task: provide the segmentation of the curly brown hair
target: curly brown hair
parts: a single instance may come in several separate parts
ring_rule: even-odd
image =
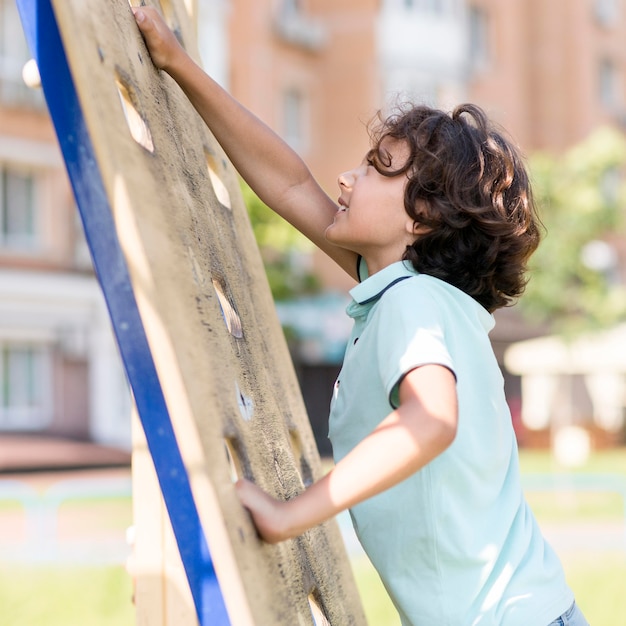
[[[406,175],[408,179],[405,190],[405,210],[423,230],[411,246],[407,247],[403,259],[411,261],[417,271],[440,278],[470,295],[489,311],[509,305],[523,292],[527,282],[526,274],[527,262],[540,241],[540,223],[537,216],[528,174],[519,151],[489,120],[481,108],[471,103],[455,107],[451,114],[425,106],[404,107],[370,128],[373,147],[367,158],[381,174],[388,176]],[[390,169],[390,160],[380,144],[386,138],[406,141],[411,154],[401,168]]]

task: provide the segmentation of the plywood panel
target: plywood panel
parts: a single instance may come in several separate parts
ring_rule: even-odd
[[[110,311],[154,464],[201,622],[215,624],[304,625],[328,623],[343,626],[365,622],[337,525],[331,521],[294,540],[271,546],[259,541],[248,515],[238,502],[232,481],[235,476],[247,476],[278,497],[289,499],[321,475],[321,466],[295,376],[242,199],[236,172],[175,83],[153,67],[126,0],[56,0],[52,3],[77,99],[73,104],[58,61],[44,58],[49,32],[41,27],[30,40],[38,49],[42,80],[76,191],[88,239]],[[180,585],[167,528],[158,514],[137,524],[138,541],[160,542],[162,584],[138,579],[138,623],[188,624],[189,595],[164,590]],[[156,2],[187,49],[196,56],[192,22],[183,1]],[[207,573],[194,571],[214,567],[228,615],[226,622],[213,611],[203,586]],[[195,536],[194,515],[198,514],[212,557],[203,554],[203,537]],[[45,0],[19,0],[23,13],[42,10]],[[156,489],[148,485],[143,495],[141,480],[135,483],[135,496],[154,499]],[[147,474],[144,444],[139,443],[138,464]],[[135,576],[148,576],[137,553]],[[182,511],[189,486],[194,506]],[[320,611],[313,617],[311,601]],[[169,438],[170,423],[176,439]]]

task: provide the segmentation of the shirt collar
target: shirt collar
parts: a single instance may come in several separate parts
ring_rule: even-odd
[[[392,264],[365,279],[349,291],[353,301],[345,310],[350,317],[356,317],[365,314],[378,299],[390,288],[398,282],[411,277],[420,275],[409,261],[400,261]],[[487,333],[495,326],[494,316],[472,298],[467,296],[476,306],[479,311],[480,321]]]
[[[418,273],[409,261],[399,261],[388,266],[367,278],[350,290],[350,294],[356,304],[364,305],[377,300],[382,296],[384,292],[399,281],[418,275]]]

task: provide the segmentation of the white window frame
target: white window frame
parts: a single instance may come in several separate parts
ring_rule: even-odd
[[[282,99],[282,119],[283,137],[288,144],[295,150],[302,153],[308,148],[308,105],[306,96],[302,89],[294,86],[290,86],[283,90]]]
[[[44,429],[52,420],[53,395],[52,388],[52,356],[50,346],[41,343],[0,341],[0,431],[23,431]],[[20,353],[25,354],[28,361],[26,376],[27,380],[23,379],[24,373],[18,360]]]
[[[285,15],[301,15],[304,11],[304,4],[303,0],[280,0],[280,12]]]
[[[622,107],[622,103],[620,85],[620,76],[618,66],[612,59],[605,57],[600,60],[598,67],[598,96],[601,103],[607,110],[614,112],[619,111]]]
[[[616,0],[595,0],[594,7],[594,13],[597,20],[603,27],[611,27],[616,25],[620,16],[620,3]]]
[[[311,51],[317,51],[324,47],[328,38],[326,26],[319,20],[309,15],[304,0],[281,0],[274,17],[274,31],[279,38],[289,43]]]
[[[476,5],[470,5],[468,8],[467,18],[468,22],[468,54],[471,68],[475,71],[484,71],[489,65],[492,53],[491,49],[490,32],[490,19],[488,11],[484,8]]]
[[[434,16],[445,16],[450,14],[459,9],[458,0],[396,0],[396,7],[408,12],[412,12]]]
[[[38,200],[38,189],[39,183],[37,174],[31,169],[0,162],[0,250],[15,252],[34,252],[38,250],[40,243],[39,211],[40,204]],[[25,179],[27,186],[26,207],[18,207],[19,212],[25,209],[31,214],[26,218],[30,228],[22,230],[13,230],[10,223],[11,212],[17,210],[13,206],[9,188],[11,176]]]

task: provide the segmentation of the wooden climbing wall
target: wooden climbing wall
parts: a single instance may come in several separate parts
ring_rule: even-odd
[[[316,624],[357,625],[366,623],[336,522],[328,522],[298,538],[272,547],[260,541],[235,492],[232,480],[245,475],[279,498],[290,498],[321,476],[321,466],[296,379],[240,192],[237,174],[174,81],[153,67],[126,0],[17,0],[24,27],[39,68],[46,97],[78,203],[95,266],[108,305],[137,408],[135,506],[138,515],[136,531],[137,552],[132,569],[136,582],[137,623],[153,626],[174,624],[287,626]],[[180,0],[153,0],[190,54],[197,58],[191,9]],[[168,514],[161,516],[161,496]]]

